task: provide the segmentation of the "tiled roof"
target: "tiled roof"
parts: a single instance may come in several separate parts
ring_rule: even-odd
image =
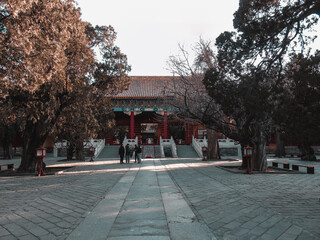
[[[171,84],[172,79],[178,77],[166,76],[131,76],[132,81],[128,89],[119,94],[112,98],[155,98],[164,97],[163,91],[168,84]]]

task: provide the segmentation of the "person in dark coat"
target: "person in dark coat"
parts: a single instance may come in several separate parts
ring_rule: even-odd
[[[125,150],[126,154],[125,152],[126,158],[126,163],[130,163],[130,159],[131,153],[130,145],[128,143],[125,148]]]
[[[134,148],[135,158],[135,164],[137,161],[137,157],[138,159],[137,154],[137,148],[138,148],[136,144]]]
[[[141,162],[142,149],[140,144],[140,142],[137,147],[136,152],[138,160],[138,163],[142,163]]]
[[[125,152],[125,148],[124,148],[123,144],[121,144],[119,149],[120,163],[121,164],[123,164],[123,161]]]

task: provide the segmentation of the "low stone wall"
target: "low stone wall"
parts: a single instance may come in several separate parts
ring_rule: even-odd
[[[285,146],[285,150],[286,156],[298,156],[300,155],[300,151],[298,147],[299,146]],[[266,153],[269,154],[275,154],[276,152],[276,147],[273,145],[269,146],[266,146]],[[314,150],[316,155],[320,155],[320,146],[312,146],[312,147]]]
[[[219,148],[220,152],[220,156],[223,157],[227,156],[234,157],[239,157],[239,155],[238,148]]]

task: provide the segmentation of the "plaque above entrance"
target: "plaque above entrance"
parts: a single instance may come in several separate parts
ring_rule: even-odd
[[[158,112],[169,111],[173,111],[173,108],[171,107],[113,107],[114,112],[132,112],[130,111],[137,112]]]

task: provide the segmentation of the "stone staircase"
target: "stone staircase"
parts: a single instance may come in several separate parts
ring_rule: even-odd
[[[120,146],[116,145],[106,145],[97,158],[99,159],[100,158],[119,158],[119,156],[118,151]]]
[[[199,158],[198,154],[195,151],[191,145],[177,145],[177,153],[179,158]],[[102,151],[97,158],[105,158],[110,159],[119,158],[118,151],[120,146],[116,145],[106,145]],[[143,149],[142,154],[142,158],[147,158],[148,156],[152,156],[152,158],[161,158],[160,147],[159,145],[143,145],[142,148]],[[169,151],[166,155],[166,157],[172,157],[172,155],[171,150],[169,154]]]
[[[144,145],[143,148],[142,154],[142,158],[149,158],[151,156],[153,158],[161,158],[160,146],[158,145]]]
[[[179,158],[199,158],[198,154],[196,152],[193,148],[192,145],[177,145],[177,154]]]
[[[160,145],[155,145],[154,148],[154,157],[157,158],[161,158],[161,156]]]
[[[142,147],[142,158],[149,158],[149,157],[153,158],[154,156],[154,149],[152,145],[145,145],[143,146]]]
[[[166,158],[172,158],[173,157],[172,150],[170,146],[164,146],[164,153]]]

